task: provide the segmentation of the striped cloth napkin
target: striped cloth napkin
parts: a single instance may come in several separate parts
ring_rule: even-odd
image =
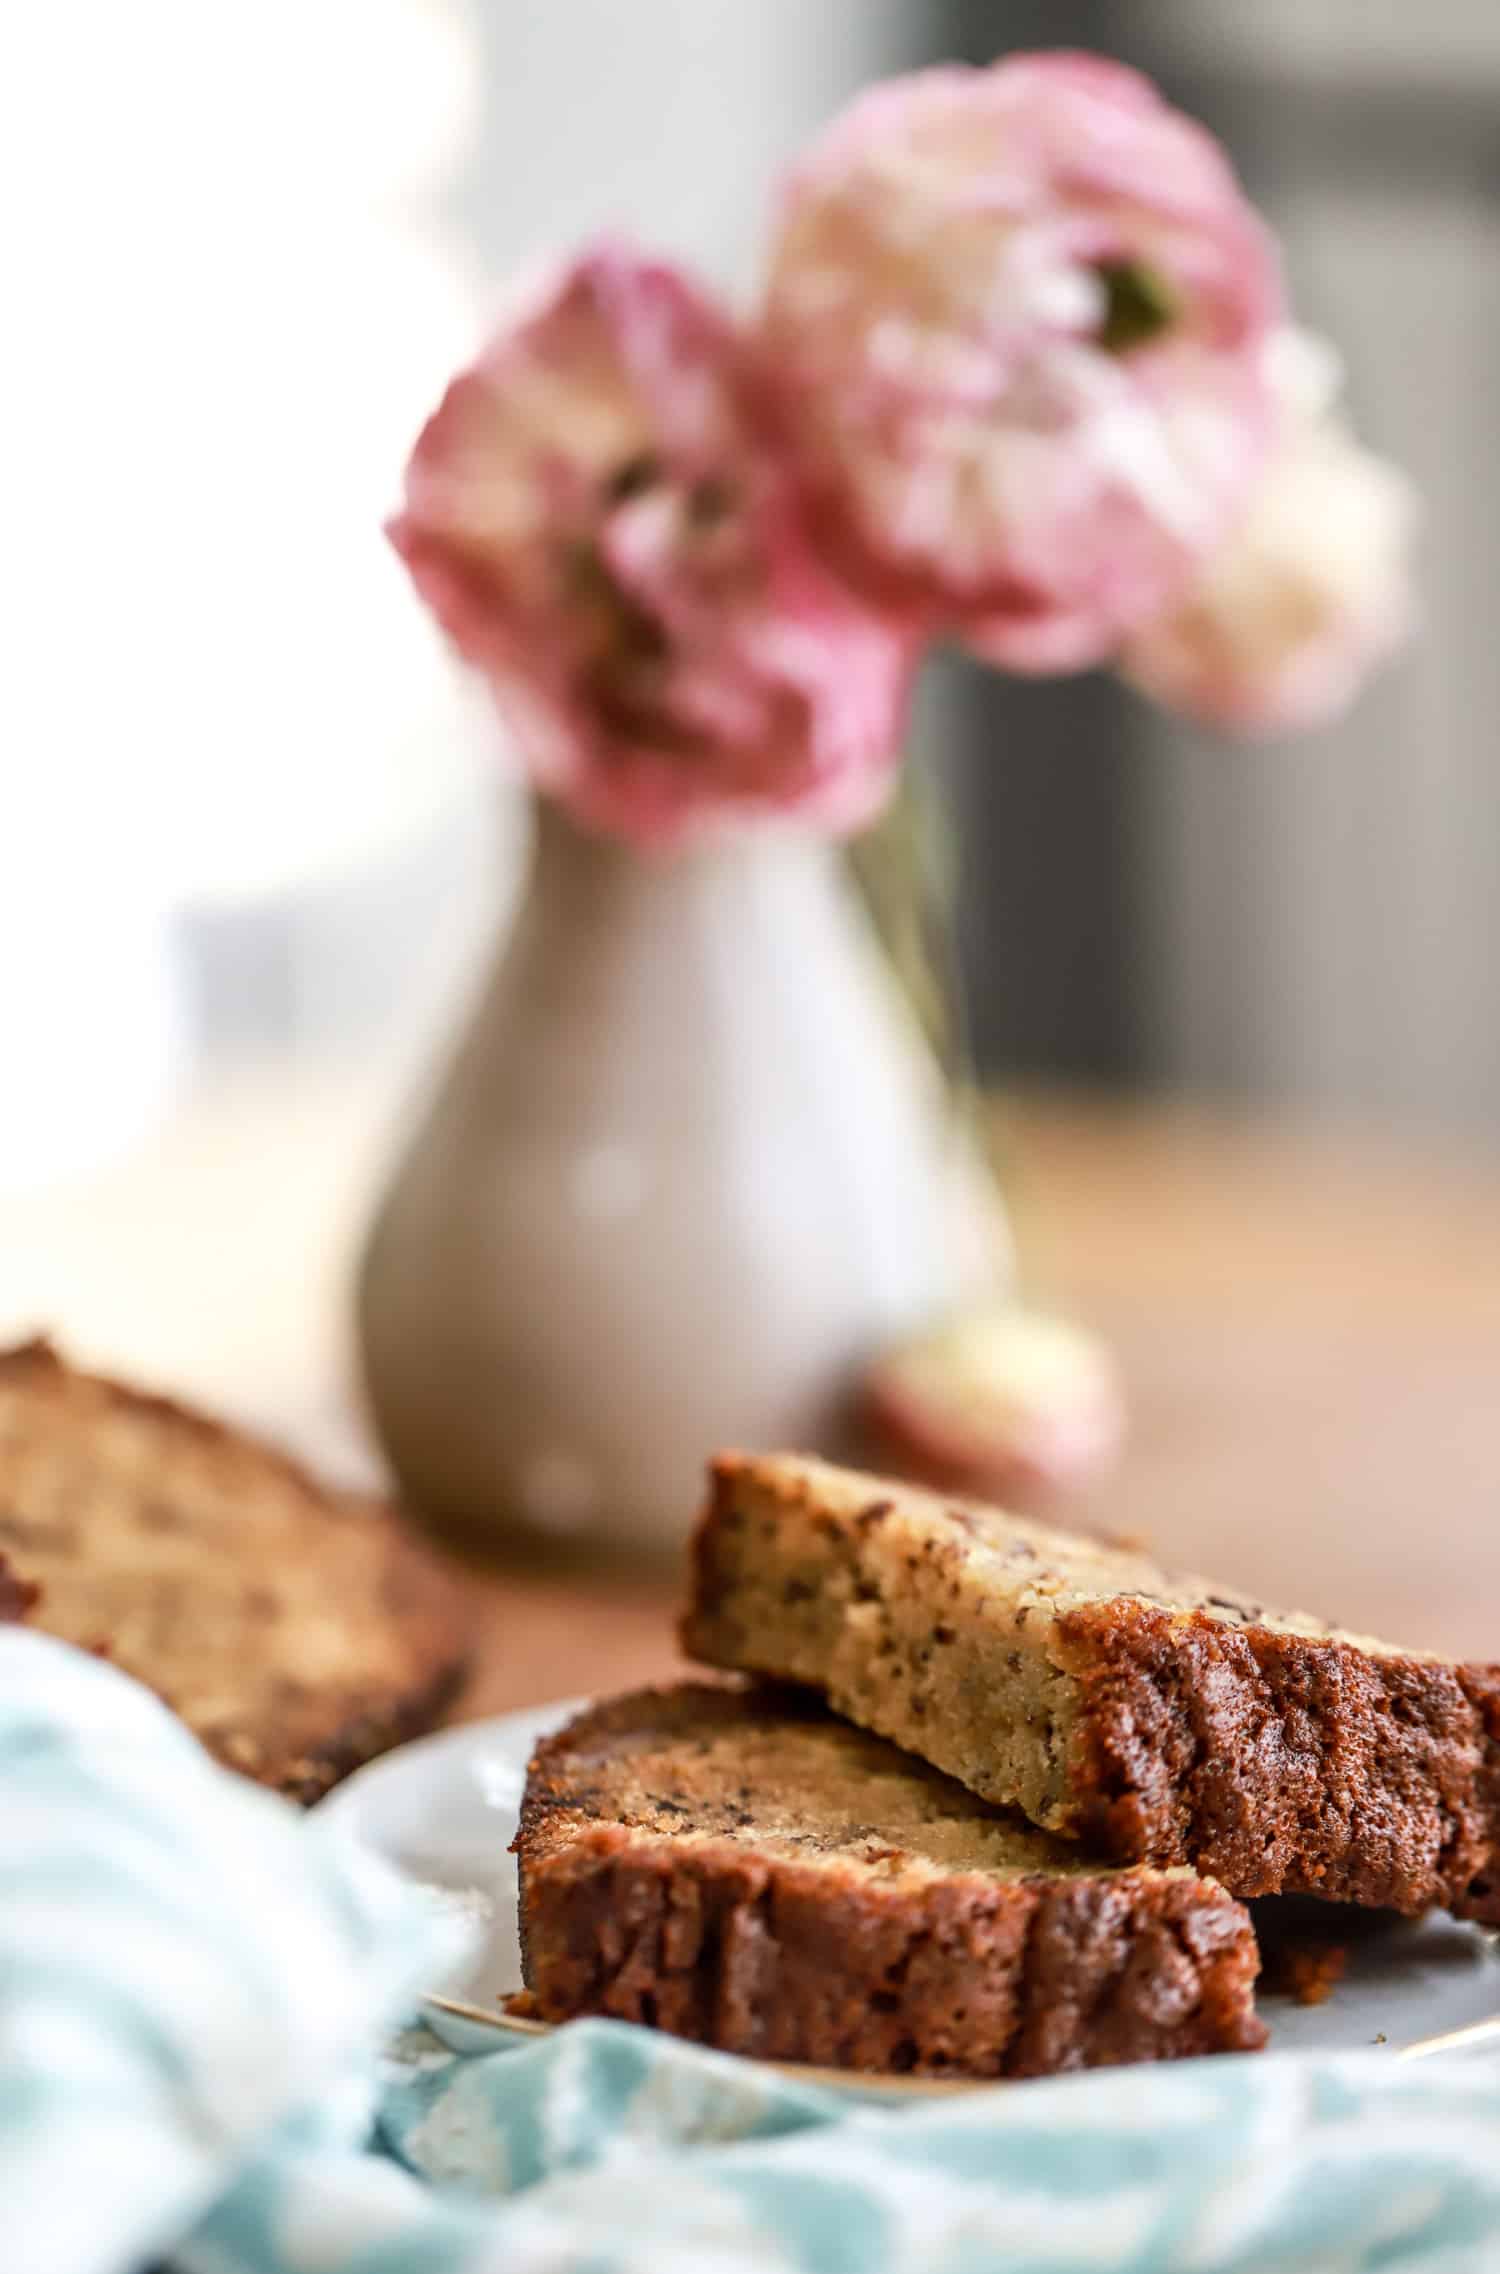
[[[1376,2056],[1225,2059],[1008,2087],[899,2107],[813,2086],[618,2024],[589,2022],[478,2060],[457,2058],[417,2025],[392,2033],[422,1984],[455,1960],[462,1927],[324,1825],[218,1771],[165,1710],[117,1672],[44,1637],[0,1630],[0,2274],[132,2274],[157,2261],[182,2274],[1166,2274],[1487,2274],[1500,2270],[1500,2075],[1464,2062],[1402,2068]]]

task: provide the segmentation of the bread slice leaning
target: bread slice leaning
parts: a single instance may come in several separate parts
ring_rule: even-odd
[[[843,1714],[918,1753],[981,1795],[1117,1860],[1192,1866],[1242,1897],[1297,1891],[1415,1914],[1437,1904],[1483,1920],[1500,1920],[1500,1668],[1452,1664],[1279,1611],[1153,1561],[989,1508],[798,1457],[724,1455],[712,1464],[709,1497],[694,1544],[692,1594],[681,1629],[687,1654],[707,1664],[812,1684]]]
[[[379,1503],[330,1490],[266,1445],[168,1401],[71,1367],[45,1342],[0,1352],[0,1611],[103,1655],[162,1695],[223,1763],[307,1802],[365,1759],[430,1725],[458,1688],[467,1641],[459,1591]]]
[[[1190,1874],[1102,1867],[879,1740],[835,1719],[805,1693],[687,1684],[604,1701],[539,1746],[529,1768],[517,1839],[526,1996],[519,2009],[553,2023],[584,2014],[618,2016],[735,2052],[865,2071],[1000,2077],[1260,2046],[1265,2035],[1252,2006],[1258,1956],[1248,1914],[1219,1888]]]

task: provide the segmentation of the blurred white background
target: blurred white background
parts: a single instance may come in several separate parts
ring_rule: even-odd
[[[379,536],[406,442],[474,334],[484,295],[459,237],[441,223],[440,199],[479,114],[475,42],[454,12],[413,0],[258,0],[254,7],[143,0],[127,9],[65,1],[7,13],[0,64],[0,136],[10,177],[9,288],[7,547],[15,577],[0,694],[0,740],[13,781],[0,849],[0,921],[7,969],[29,965],[29,989],[4,992],[11,1107],[0,1123],[0,1180],[37,1181],[135,1131],[169,1070],[245,1028],[279,1040],[302,1027],[335,1026],[341,989],[360,1007],[357,941],[340,936],[340,893],[350,878],[409,863],[476,793],[477,713]],[[316,903],[326,894],[333,938],[321,939]]]

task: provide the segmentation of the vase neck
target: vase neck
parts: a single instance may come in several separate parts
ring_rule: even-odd
[[[789,866],[827,868],[835,857],[832,845],[800,831],[766,827],[680,847],[639,849],[622,839],[587,831],[550,800],[536,801],[530,892],[538,897],[596,899],[643,893],[659,899],[697,890],[711,880],[726,884],[758,871]]]

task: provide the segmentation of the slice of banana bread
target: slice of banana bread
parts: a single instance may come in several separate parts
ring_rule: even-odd
[[[553,2022],[585,2014],[612,2014],[741,2053],[871,2071],[1010,2076],[1222,2050],[1253,2050],[1265,2040],[1251,2000],[1259,1959],[1248,1914],[1218,1887],[1189,1873],[1101,1867],[880,1740],[836,1720],[806,1693],[687,1684],[606,1701],[541,1745],[530,1766],[517,1837],[526,2010]]]
[[[686,1650],[701,1662],[814,1684],[840,1712],[921,1754],[991,1801],[1019,1805],[1032,1820],[1120,1860],[1193,1865],[1243,1897],[1295,1891],[1415,1913],[1440,1903],[1480,1919],[1500,1919],[1500,1668],[1452,1665],[1242,1600],[1204,1580],[1169,1573],[1147,1559],[992,1510],[792,1456],[718,1458],[694,1549],[694,1592],[682,1626]]]
[[[77,1645],[99,1651],[164,1697],[220,1760],[262,1782],[309,1801],[365,1759],[432,1723],[457,1688],[467,1650],[458,1585],[405,1536],[388,1507],[328,1489],[264,1444],[172,1403],[71,1367],[40,1341],[0,1353],[0,1616],[16,1616]]]

